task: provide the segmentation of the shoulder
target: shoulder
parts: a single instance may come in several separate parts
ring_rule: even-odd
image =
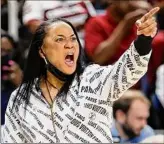
[[[19,101],[17,101],[19,96],[20,97],[21,97],[23,92],[25,89],[27,84],[23,83],[25,84],[22,84],[18,87],[11,93],[9,101],[10,105],[12,105],[12,103],[16,103]]]
[[[86,76],[90,75],[94,73],[99,69],[101,68],[101,66],[97,64],[92,64],[88,66],[87,66],[84,71],[82,75],[86,75]]]
[[[143,140],[156,134],[154,132],[153,130],[150,126],[146,125],[142,130],[139,136],[138,136],[134,138],[129,140],[130,142],[135,143],[141,142]]]
[[[87,21],[86,25],[90,26],[88,25],[94,25],[94,26],[98,25],[101,26],[102,24],[105,20],[105,19],[104,15],[99,15],[92,17]]]
[[[141,132],[140,137],[145,138],[149,136],[155,135],[154,130],[148,125],[146,125]]]

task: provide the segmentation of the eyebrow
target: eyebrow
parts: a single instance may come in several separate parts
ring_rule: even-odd
[[[56,36],[66,37],[66,36],[60,34]],[[72,34],[70,37],[74,36],[76,34]]]

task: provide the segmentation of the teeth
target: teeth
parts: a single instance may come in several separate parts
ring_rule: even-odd
[[[73,52],[68,52],[67,56],[68,55],[73,55]]]

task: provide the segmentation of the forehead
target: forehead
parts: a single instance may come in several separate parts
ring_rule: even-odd
[[[68,23],[60,22],[56,22],[58,23],[53,23],[53,24],[49,26],[47,34],[53,36],[61,35],[66,36],[66,37],[71,35],[75,33],[74,32],[70,25],[66,24]]]
[[[148,105],[140,100],[134,100],[131,105],[129,111],[131,114],[136,115],[144,114],[148,112],[149,110],[149,109]]]
[[[12,47],[12,43],[10,41],[7,37],[2,37],[1,40],[1,45],[8,47]]]

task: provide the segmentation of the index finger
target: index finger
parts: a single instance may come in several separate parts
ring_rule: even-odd
[[[141,18],[141,22],[143,22],[154,15],[158,12],[160,8],[158,7],[156,7],[152,9]]]

